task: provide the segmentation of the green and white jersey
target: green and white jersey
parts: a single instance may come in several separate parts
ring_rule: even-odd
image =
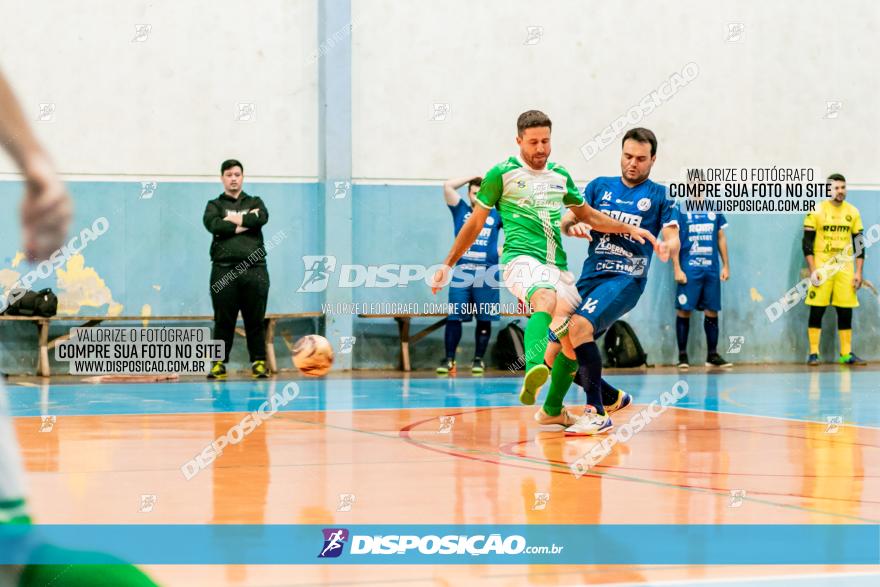
[[[511,157],[505,161],[496,165],[485,174],[477,198],[478,203],[486,208],[497,208],[502,218],[505,234],[501,262],[507,263],[516,256],[523,255],[531,256],[543,263],[567,270],[567,257],[562,247],[560,227],[563,206],[580,206],[585,203],[567,170],[557,163],[547,162],[545,169],[538,171],[531,168],[517,157]]]

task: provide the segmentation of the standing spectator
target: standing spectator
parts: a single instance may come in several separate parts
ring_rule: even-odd
[[[265,260],[266,252],[261,228],[268,220],[268,212],[262,200],[243,191],[243,165],[232,158],[221,163],[221,178],[225,191],[207,204],[203,219],[204,225],[213,236],[210,252],[212,262],[211,281],[211,295],[214,312],[214,339],[225,342],[225,359],[214,363],[208,375],[208,379],[225,379],[227,374],[226,367],[233,343],[235,325],[240,310],[244,322],[253,378],[267,378],[265,330],[264,321],[270,282]]]

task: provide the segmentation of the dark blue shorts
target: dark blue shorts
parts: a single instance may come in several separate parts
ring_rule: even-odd
[[[708,310],[716,312],[721,311],[721,283],[719,274],[702,273],[693,275],[687,274],[687,284],[678,284],[676,298],[676,310],[691,311],[695,310],[702,311]]]
[[[449,320],[468,322],[476,315],[478,321],[499,321],[500,305],[500,289],[489,284],[498,283],[497,265],[489,269],[467,269],[460,267],[455,268],[454,277],[449,286]],[[495,271],[495,275],[487,276],[486,270]],[[463,285],[467,283],[472,285]]]
[[[616,321],[635,307],[645,288],[647,280],[643,278],[638,278],[628,275],[598,275],[580,279],[577,284],[578,291],[582,299],[576,314],[585,318],[593,325],[595,339],[603,333]]]

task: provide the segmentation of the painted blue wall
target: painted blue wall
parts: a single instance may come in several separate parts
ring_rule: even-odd
[[[109,221],[109,230],[82,250],[86,266],[94,268],[112,293],[114,301],[123,304],[122,315],[140,315],[142,306],[149,303],[152,315],[213,315],[209,286],[210,264],[209,251],[211,236],[201,223],[206,201],[217,196],[223,190],[218,182],[161,182],[151,198],[141,198],[141,184],[137,182],[69,182],[68,186],[76,205],[71,236],[103,216]],[[271,218],[263,230],[267,240],[282,230],[286,236],[267,256],[271,283],[268,312],[291,312],[314,311],[320,308],[321,295],[316,293],[294,293],[304,277],[302,255],[319,253],[318,229],[315,222],[318,194],[317,183],[258,183],[244,186],[247,192],[264,198]],[[1,323],[0,328],[0,369],[13,373],[35,371],[35,329],[29,324]],[[16,205],[23,190],[20,182],[0,182],[0,198],[9,203],[9,213],[0,219],[0,268],[10,268],[21,242]],[[31,289],[50,287],[58,291],[55,274],[35,282]],[[80,315],[107,315],[107,304],[99,307],[83,307]],[[23,275],[30,269],[23,261],[15,270]],[[237,344],[239,352],[244,350],[243,341]]]
[[[209,251],[211,236],[201,222],[206,203],[223,191],[219,183],[160,183],[152,198],[141,199],[141,184],[132,182],[69,182],[69,188],[76,205],[71,235],[90,225],[98,216],[108,218],[109,230],[82,251],[87,266],[94,268],[112,291],[114,300],[124,305],[123,314],[138,315],[144,303],[151,305],[153,315],[212,314],[209,285],[210,265]],[[266,257],[272,283],[269,301],[269,312],[295,312],[313,310],[320,304],[318,294],[288,294],[298,287],[303,275],[302,254],[317,254],[317,229],[313,220],[317,206],[317,184],[260,184],[245,185],[246,192],[262,197],[269,211],[270,219],[263,231],[266,240],[282,230],[287,237]],[[0,219],[3,240],[0,244],[0,268],[10,268],[14,256],[20,249],[20,232],[17,215],[11,214]],[[0,195],[6,202],[18,202],[21,192],[21,183],[0,181]],[[56,286],[54,276],[34,283],[33,289]],[[106,314],[107,306],[83,309],[80,314]],[[14,269],[22,274],[29,270],[25,263]]]
[[[86,265],[95,269],[124,308],[122,313],[138,315],[143,304],[151,304],[153,315],[212,314],[208,285],[210,236],[201,223],[205,202],[219,194],[219,183],[161,183],[151,199],[142,199],[140,182],[70,182],[70,189],[76,203],[74,230],[79,231],[101,215],[109,220],[110,229],[83,251]],[[771,325],[763,310],[797,282],[804,263],[800,250],[801,216],[731,215],[728,229],[733,277],[723,287],[722,340],[732,334],[746,337],[741,354],[729,356],[736,361],[802,362],[806,354],[806,310],[802,303]],[[439,186],[359,185],[353,186],[351,235],[354,263],[367,265],[398,264],[433,264],[440,261],[453,240],[452,223]],[[246,191],[264,198],[271,216],[263,232],[267,239],[283,229],[287,238],[268,255],[271,280],[269,312],[318,311],[325,297],[322,293],[296,293],[304,277],[302,256],[322,254],[318,222],[320,184],[246,184]],[[655,262],[651,268],[649,285],[638,307],[627,317],[639,335],[652,363],[669,363],[675,359],[674,284],[669,266]],[[354,368],[392,368],[397,366],[396,326],[392,320],[355,320]],[[35,332],[30,325],[1,324],[0,329],[0,368],[10,372],[33,372],[35,365]],[[854,350],[868,359],[880,360],[880,312],[877,298],[864,288],[859,295],[862,305],[855,313]],[[446,301],[446,290],[434,298],[424,280],[405,287],[354,289],[353,301],[363,304],[374,302],[425,303]],[[9,268],[20,242],[17,214],[11,212],[0,220],[0,267]],[[433,367],[442,355],[442,329],[412,347],[413,365],[417,368]],[[861,210],[865,226],[880,222],[880,192],[851,190],[849,200]],[[694,359],[701,359],[705,349],[699,313],[692,319],[690,351]],[[868,249],[864,276],[880,285],[880,249]],[[581,241],[566,240],[572,268],[577,275],[587,249]],[[17,202],[22,191],[20,182],[0,182],[0,196],[7,202]],[[473,350],[473,329],[466,326],[459,358],[469,360]],[[823,336],[823,354],[830,359],[836,352],[836,336]],[[55,287],[55,276],[35,283],[34,288]],[[82,309],[83,314],[106,314],[107,306]],[[826,334],[832,334],[833,312],[826,313]],[[501,302],[515,302],[504,290]],[[27,269],[24,263],[15,269],[23,274]],[[752,288],[763,300],[753,301]],[[431,320],[419,320],[416,325],[430,324]]]

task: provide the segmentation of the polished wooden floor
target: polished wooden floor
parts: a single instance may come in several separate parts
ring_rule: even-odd
[[[577,479],[568,467],[598,440],[536,430],[532,418],[534,408],[515,405],[516,379],[337,379],[302,383],[302,395],[191,480],[186,481],[179,468],[215,437],[225,434],[254,403],[285,382],[169,383],[146,386],[13,385],[8,389],[29,476],[32,507],[39,523],[329,524],[628,524],[877,523],[880,519],[880,431],[877,418],[876,371],[689,375],[690,396],[611,453],[593,472]],[[854,567],[508,566],[456,566],[284,567],[231,565],[210,567],[155,566],[146,568],[162,585],[564,585],[790,577],[826,575],[828,580],[877,570]],[[617,377],[618,385],[634,392],[638,403],[615,415],[618,426],[678,378],[677,374]],[[155,495],[153,511],[140,512],[141,495]],[[337,511],[343,493],[355,496],[350,511]],[[842,414],[842,424],[831,429],[825,415]],[[55,415],[53,429],[46,431],[42,416]],[[536,508],[536,494],[548,494],[545,506]],[[579,401],[572,391],[568,403]]]

